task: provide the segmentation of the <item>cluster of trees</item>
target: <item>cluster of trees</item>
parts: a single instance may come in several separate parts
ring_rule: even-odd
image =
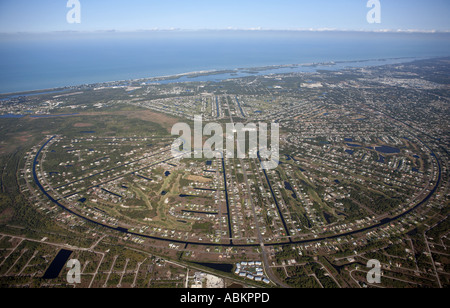
[[[0,177],[1,181],[0,200],[0,220],[1,224],[14,224],[24,226],[30,229],[41,229],[48,228],[50,225],[48,221],[44,220],[43,215],[36,211],[36,209],[32,207],[27,199],[20,191],[20,190],[16,175],[18,171],[20,160],[24,155],[24,151],[18,151],[7,156],[0,157]]]

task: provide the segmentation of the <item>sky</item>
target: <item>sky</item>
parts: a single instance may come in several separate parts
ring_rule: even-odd
[[[381,4],[381,23],[370,24],[366,17],[371,8],[367,7],[368,0],[228,0],[223,1],[215,0],[79,0],[81,7],[81,24],[68,24],[66,16],[71,9],[66,7],[68,0],[0,0],[0,33],[72,31],[131,31],[165,29],[184,29],[189,30],[212,29],[312,30],[345,30],[368,31],[393,30],[450,31],[450,0],[378,0]]]

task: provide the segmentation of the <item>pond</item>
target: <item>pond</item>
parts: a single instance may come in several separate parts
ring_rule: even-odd
[[[42,278],[45,279],[54,279],[58,277],[61,271],[72,253],[72,251],[71,251],[63,249],[59,251],[59,252],[52,262]]]
[[[231,273],[233,269],[234,265],[232,264],[228,264],[210,263],[196,263],[196,264],[210,268],[227,273]]]
[[[400,153],[400,149],[392,147],[386,146],[379,146],[381,147],[377,147],[374,149],[378,152],[386,154],[393,154]]]
[[[24,115],[8,114],[4,114],[6,115],[0,115],[0,118],[20,118],[24,117]]]
[[[188,198],[197,197],[193,195],[181,194],[180,193],[179,197],[184,198]]]
[[[294,190],[293,189],[289,182],[285,181],[284,184],[285,185],[285,189],[290,190],[292,193],[292,197],[295,199],[297,199],[297,197]]]

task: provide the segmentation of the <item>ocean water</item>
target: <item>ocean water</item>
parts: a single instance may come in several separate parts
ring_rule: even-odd
[[[232,31],[151,31],[132,33],[64,33],[42,34],[0,34],[0,93],[9,93],[111,81],[135,79],[179,74],[197,71],[202,71],[260,67],[273,65],[296,64],[377,59],[406,58],[426,58],[450,56],[450,34],[366,33],[356,32]]]

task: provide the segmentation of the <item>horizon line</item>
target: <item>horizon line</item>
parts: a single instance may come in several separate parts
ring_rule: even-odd
[[[206,32],[210,31],[213,32],[217,31],[230,32],[236,31],[245,32],[346,32],[350,33],[354,32],[359,33],[395,33],[428,34],[449,34],[450,30],[440,30],[434,29],[430,30],[414,29],[351,29],[321,28],[305,28],[283,29],[274,29],[258,27],[254,28],[233,28],[221,28],[213,29],[215,28],[194,29],[172,28],[156,28],[146,29],[126,30],[114,29],[92,30],[63,30],[41,31],[20,31],[0,32],[0,35],[29,34],[42,34],[75,33],[83,34],[106,33],[134,33],[157,32]]]

